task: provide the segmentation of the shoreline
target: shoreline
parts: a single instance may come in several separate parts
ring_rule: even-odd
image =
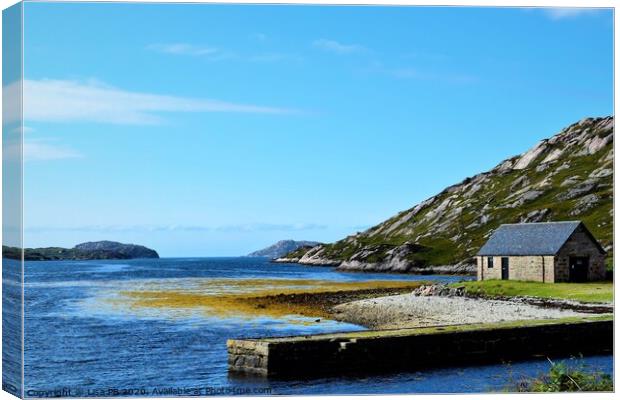
[[[316,280],[284,279],[278,280],[261,279],[239,280],[223,280],[203,283],[211,292],[206,292],[198,286],[190,289],[176,288],[160,290],[156,287],[119,292],[121,302],[131,309],[161,309],[185,311],[193,310],[210,316],[248,318],[273,317],[289,321],[301,317],[315,321],[310,323],[319,323],[324,319],[335,320],[331,311],[333,306],[353,301],[389,295],[408,293],[430,282],[426,281],[381,281],[337,282]]]
[[[300,312],[300,316],[306,316],[319,317],[335,321],[350,323],[368,328],[370,327],[340,318],[333,311],[334,307],[352,302],[389,296],[395,296],[411,292],[424,283],[414,282],[411,286],[403,287],[393,287],[315,292],[308,292],[286,293],[271,295],[262,295],[245,297],[244,301],[255,304],[256,308],[268,310],[270,308],[288,307],[293,311]]]
[[[558,299],[547,299],[531,297],[516,297],[488,298],[477,296],[427,296],[414,294],[414,287],[377,288],[333,291],[285,293],[273,295],[262,295],[245,298],[251,303],[255,303],[256,307],[265,309],[285,307],[304,316],[315,316],[331,320],[355,324],[371,330],[381,329],[396,329],[445,325],[455,325],[539,319],[543,320],[570,317],[580,317],[613,313],[613,305],[605,303],[581,303]]]
[[[297,258],[281,258],[269,260],[269,262],[275,264],[296,264],[302,266],[313,266],[329,268],[335,268],[335,271],[340,272],[369,273],[383,273],[405,275],[439,275],[462,276],[476,276],[476,265],[451,265],[431,266],[423,268],[418,267],[414,267],[410,269],[403,269],[381,268],[376,266],[379,264],[367,263],[359,263],[354,266],[349,265],[343,266],[344,262],[332,260],[327,260],[322,263],[314,263],[302,262]]]
[[[543,298],[520,296],[484,296],[477,292],[469,293],[464,289],[469,282],[463,281],[449,285],[424,280],[418,281],[384,281],[338,282],[307,280],[288,280],[250,279],[237,282],[233,280],[204,283],[207,293],[198,286],[192,289],[172,288],[163,291],[146,288],[139,291],[125,291],[120,293],[129,307],[192,310],[214,316],[231,316],[244,318],[269,317],[292,321],[302,316],[304,324],[319,324],[325,320],[350,323],[372,330],[495,322],[560,318],[613,313],[613,303],[588,304],[557,298]]]
[[[543,320],[560,319],[570,317],[582,317],[607,314],[610,312],[601,312],[600,308],[589,310],[560,307],[553,303],[548,303],[544,305],[537,305],[515,299],[486,299],[461,296],[421,296],[409,293],[399,295],[360,300],[335,306],[333,311],[338,319],[367,327],[373,330],[413,328],[437,326],[464,325],[483,323],[499,323],[508,321]]]

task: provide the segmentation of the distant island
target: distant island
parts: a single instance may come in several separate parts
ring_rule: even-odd
[[[275,259],[301,248],[311,248],[321,244],[322,243],[311,241],[303,241],[285,240],[281,240],[274,244],[261,250],[255,251],[247,255],[247,257],[267,257],[273,259]]]
[[[103,260],[122,259],[151,258],[160,258],[157,252],[144,246],[132,244],[127,244],[111,241],[97,241],[95,242],[87,242],[79,244],[72,248],[53,247],[39,248],[24,248],[24,260],[29,261],[77,260],[95,260],[99,259]],[[2,250],[3,258],[21,260],[21,249],[15,247],[3,246]]]

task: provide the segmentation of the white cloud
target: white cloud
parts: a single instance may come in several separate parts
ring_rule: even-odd
[[[36,139],[27,139],[23,141],[23,159],[25,162],[36,161],[44,161],[83,158],[82,154],[68,147],[51,143],[50,140]],[[11,143],[6,145],[5,150],[5,156],[12,161],[19,161],[22,155],[22,143],[19,141],[14,141]]]
[[[267,51],[263,51],[255,53],[231,52],[222,51],[216,48],[197,46],[184,43],[178,43],[174,44],[151,44],[146,48],[160,53],[197,56],[201,56],[211,61],[216,61],[233,58],[243,62],[250,62],[267,63],[285,61],[301,62],[302,57],[297,54],[281,52]],[[261,33],[254,33],[249,35],[250,39],[261,44],[258,48],[265,48],[262,45],[266,43],[269,39],[268,35]],[[346,46],[337,47],[330,50],[337,51],[346,52]]]
[[[443,71],[424,69],[409,66],[399,67],[387,66],[380,62],[375,62],[363,70],[366,73],[379,74],[389,76],[393,78],[405,80],[432,81],[450,84],[473,84],[479,82],[480,78],[476,76],[449,70]]]
[[[26,229],[32,232],[76,231],[85,232],[251,232],[274,231],[288,232],[314,230],[323,230],[328,227],[324,225],[303,223],[297,224],[281,224],[260,223],[256,224],[228,225],[215,226],[197,225],[101,225],[59,226],[54,227],[48,226],[37,226],[27,227]]]
[[[24,117],[26,121],[67,122],[94,122],[120,124],[156,124],[162,122],[161,113],[172,112],[216,112],[281,114],[294,112],[294,110],[228,102],[210,99],[191,98],[136,92],[129,91],[113,87],[94,81],[82,82],[63,80],[24,80]]]
[[[298,55],[294,54],[283,53],[271,52],[264,52],[266,53],[261,53],[248,57],[248,60],[252,62],[265,63],[281,62],[285,61],[298,62],[302,62],[302,57]]]
[[[368,49],[360,45],[356,44],[343,44],[338,42],[334,40],[324,39],[318,39],[313,42],[312,45],[317,48],[327,51],[339,54],[348,54],[364,52]]]
[[[220,51],[216,48],[212,47],[202,46],[193,45],[185,43],[172,43],[168,44],[152,44],[147,46],[147,49],[162,53],[171,54],[184,55],[197,56],[201,56],[214,55]]]
[[[42,161],[66,159],[82,158],[84,156],[71,148],[48,143],[41,140],[24,140],[24,159],[26,162],[31,161]]]
[[[27,126],[19,126],[12,129],[11,132],[14,133],[20,134],[21,133],[26,134],[30,133],[35,132],[35,129]]]
[[[428,80],[459,84],[474,83],[479,80],[474,76],[454,73],[444,73],[426,72],[413,68],[398,68],[394,69],[389,69],[385,71],[394,78],[405,79]]]
[[[21,85],[23,81],[19,80],[3,86],[2,90],[3,106],[2,112],[3,118],[3,123],[14,123],[20,121],[22,112],[21,107],[21,100],[22,90]]]
[[[229,225],[216,227],[214,230],[219,231],[247,232],[262,231],[302,231],[309,230],[326,229],[326,226],[317,224],[309,224],[305,223],[297,224],[282,224],[261,223],[257,224]]]
[[[147,46],[147,49],[153,51],[165,54],[199,57],[212,61],[219,61],[237,57],[234,55],[236,54],[227,51],[223,51],[214,47],[194,45],[185,43],[173,43],[169,44],[152,44]]]
[[[556,20],[574,18],[581,16],[593,14],[599,11],[598,9],[590,8],[576,8],[551,7],[543,9],[545,12],[551,19]]]
[[[450,55],[438,52],[420,51],[411,51],[405,53],[401,55],[402,58],[407,59],[423,60],[440,61],[447,61],[452,58]]]

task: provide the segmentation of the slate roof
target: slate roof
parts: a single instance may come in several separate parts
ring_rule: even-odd
[[[561,248],[571,235],[582,223],[579,221],[563,221],[561,222],[529,223],[511,224],[505,224],[496,229],[484,246],[480,249],[477,255],[482,256],[502,255],[509,256],[550,255],[555,255]],[[585,230],[603,253],[605,252],[584,225]]]

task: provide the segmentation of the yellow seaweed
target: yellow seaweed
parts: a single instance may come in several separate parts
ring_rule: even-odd
[[[284,279],[248,279],[244,280],[226,279],[213,279],[208,282],[203,281],[189,289],[180,288],[161,290],[144,290],[121,291],[119,300],[126,302],[131,309],[145,308],[175,310],[182,313],[188,310],[197,310],[206,315],[222,317],[248,318],[265,317],[284,318],[290,316],[299,316],[315,318],[330,318],[329,311],[319,302],[287,301],[286,295],[345,293],[377,289],[412,290],[422,284],[422,282],[405,281],[393,281],[338,282],[321,280]]]

